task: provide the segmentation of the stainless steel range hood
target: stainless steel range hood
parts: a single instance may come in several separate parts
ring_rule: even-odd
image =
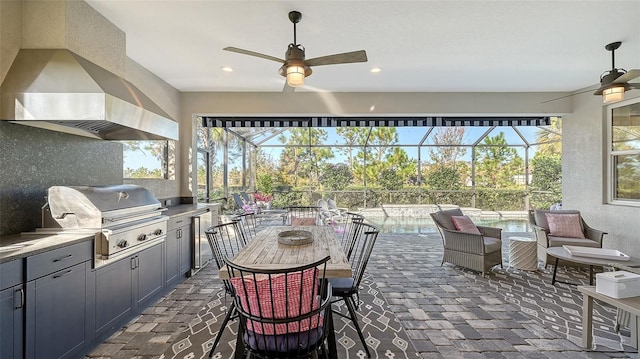
[[[165,112],[131,83],[66,49],[21,49],[15,59],[0,89],[1,103],[0,119],[31,126],[107,140],[149,140],[178,139],[178,123],[171,120]]]

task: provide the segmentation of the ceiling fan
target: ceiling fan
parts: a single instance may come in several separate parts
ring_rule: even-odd
[[[224,50],[257,57],[278,62],[283,64],[279,70],[279,74],[286,77],[284,92],[290,92],[296,87],[304,86],[304,79],[312,74],[311,66],[316,66],[338,64],[362,62],[367,62],[366,52],[362,50],[323,56],[305,60],[305,49],[301,44],[297,44],[296,31],[296,24],[301,21],[302,14],[297,11],[290,11],[288,16],[294,27],[294,36],[293,43],[290,43],[285,54],[285,59],[283,59],[260,53],[234,47],[225,47]]]
[[[633,69],[628,71],[621,69],[615,67],[615,50],[621,46],[621,42],[614,42],[605,46],[606,50],[611,52],[612,60],[612,69],[604,72],[600,77],[600,87],[595,90],[594,95],[603,95],[603,103],[607,104],[622,101],[624,98],[624,93],[629,90],[636,89],[640,89],[640,83],[627,83],[630,81],[640,76],[640,69]],[[545,103],[580,94],[593,91],[595,89],[591,89],[542,102]]]
[[[634,89],[640,89],[640,83],[636,83],[632,84],[627,82],[640,76],[640,70],[634,69],[627,71],[623,69],[619,69],[615,67],[615,50],[619,48],[622,42],[614,42],[605,46],[606,50],[611,51],[612,61],[612,69],[602,74],[600,78],[600,82],[601,86],[594,92],[594,95],[603,95],[603,103],[610,103],[622,101],[624,98],[624,93],[629,90]]]

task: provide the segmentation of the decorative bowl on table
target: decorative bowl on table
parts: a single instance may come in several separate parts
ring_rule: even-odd
[[[310,231],[302,230],[289,230],[283,231],[278,233],[278,242],[282,244],[291,245],[298,245],[307,244],[313,242],[313,235]]]

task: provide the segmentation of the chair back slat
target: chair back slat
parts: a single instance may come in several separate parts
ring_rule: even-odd
[[[347,256],[351,265],[353,274],[353,288],[356,289],[359,287],[379,233],[379,228],[370,224],[358,221],[354,223],[354,239]]]
[[[364,221],[364,216],[360,214],[351,212],[347,212],[345,217],[341,243],[344,252],[349,259],[356,237],[359,235],[360,226],[358,224]]]
[[[229,258],[225,261],[235,295],[235,305],[241,317],[240,323],[244,333],[242,338],[248,351],[259,358],[299,358],[306,357],[323,347],[327,334],[328,323],[323,322],[330,310],[331,288],[325,280],[326,266],[330,256],[306,265],[283,269],[274,269],[270,270],[251,268],[235,264]]]
[[[286,213],[284,220],[285,225],[299,226],[314,225],[320,224],[320,207],[316,206],[289,206],[285,207]]]

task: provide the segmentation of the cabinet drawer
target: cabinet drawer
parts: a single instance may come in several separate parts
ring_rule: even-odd
[[[169,230],[185,226],[186,225],[191,225],[191,216],[186,215],[182,215],[184,216],[174,217],[169,219],[167,225],[168,230]]]
[[[22,283],[23,277],[23,273],[22,260],[19,259],[0,264],[0,290],[2,290]]]
[[[29,281],[68,267],[86,261],[91,260],[92,256],[92,240],[56,249],[43,253],[27,257],[27,281]]]

